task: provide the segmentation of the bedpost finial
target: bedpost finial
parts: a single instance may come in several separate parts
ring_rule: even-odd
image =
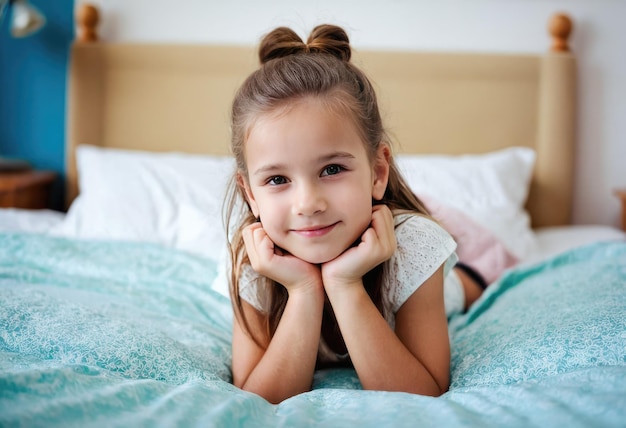
[[[548,29],[552,39],[551,51],[556,52],[569,52],[568,40],[573,28],[572,20],[566,13],[558,13],[553,15],[549,22]]]
[[[99,13],[97,8],[93,4],[83,3],[78,8],[76,14],[76,20],[78,25],[77,38],[79,42],[94,42],[98,41],[98,36],[96,30],[96,28],[99,22]]]

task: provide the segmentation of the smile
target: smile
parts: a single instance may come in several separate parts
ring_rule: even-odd
[[[306,237],[312,237],[310,238],[323,236],[325,235],[334,229],[334,227],[339,223],[334,223],[327,226],[317,226],[309,227],[301,229],[296,229],[292,230],[299,235]]]

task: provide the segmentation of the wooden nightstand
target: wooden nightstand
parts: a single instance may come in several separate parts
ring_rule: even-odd
[[[55,172],[43,171],[27,170],[29,171],[11,172],[0,173],[0,207],[5,208],[13,207],[16,208],[35,209],[50,208],[50,193],[52,185],[56,177]]]
[[[626,188],[621,188],[623,189],[615,189],[614,193],[621,201],[622,206],[621,217],[621,225],[623,230],[626,231]]]

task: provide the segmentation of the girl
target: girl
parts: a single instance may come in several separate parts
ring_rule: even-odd
[[[250,75],[236,94],[232,109],[232,149],[238,166],[225,218],[238,219],[230,238],[231,270],[230,289],[235,315],[232,350],[233,384],[276,403],[311,388],[315,368],[353,366],[364,389],[409,392],[437,396],[448,390],[450,354],[444,293],[456,298],[458,309],[468,305],[482,292],[479,286],[463,270],[453,269],[456,260],[454,239],[433,220],[398,172],[392,157],[389,139],[384,131],[374,90],[366,76],[350,62],[351,50],[346,33],[339,26],[323,25],[316,27],[305,44],[291,29],[279,27],[263,38],[259,51],[261,68]],[[242,207],[241,216],[233,216],[235,207]],[[446,301],[449,314],[452,309],[451,299]]]

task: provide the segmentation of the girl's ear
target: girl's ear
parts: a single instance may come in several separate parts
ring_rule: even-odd
[[[249,184],[242,174],[238,172],[237,175],[237,185],[243,189],[245,194],[246,200],[255,217],[259,218],[259,212],[258,207],[254,198],[254,196],[250,188]]]
[[[379,146],[374,163],[373,170],[373,178],[372,197],[376,200],[382,200],[386,190],[389,176],[391,152],[390,147],[386,144],[382,142]]]

